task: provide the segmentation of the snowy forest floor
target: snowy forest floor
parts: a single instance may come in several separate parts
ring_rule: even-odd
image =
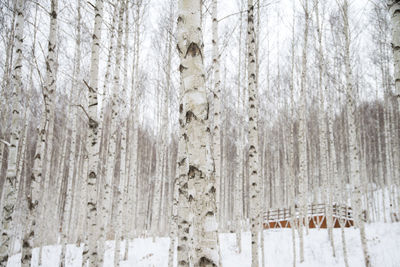
[[[372,266],[387,267],[400,267],[400,223],[374,223],[366,225],[369,252],[371,256]],[[317,266],[331,267],[344,266],[341,233],[340,229],[333,229],[336,252],[336,258],[332,254],[332,249],[328,237],[327,229],[310,229],[309,234],[305,236],[304,246],[305,262],[299,265],[298,237],[296,233],[296,251],[297,257],[296,266],[312,267]],[[129,243],[128,261],[121,261],[120,267],[168,267],[168,258],[169,238],[156,238],[154,243],[152,238],[138,238]],[[264,230],[265,244],[265,266],[278,267],[293,267],[293,253],[291,229]],[[244,232],[242,236],[242,253],[237,253],[235,234],[220,234],[222,265],[229,267],[244,267],[251,266],[250,232]],[[353,267],[364,266],[359,233],[358,229],[346,228],[345,232],[347,247],[349,266]],[[58,266],[61,248],[60,246],[55,245],[43,247],[42,267],[53,267]],[[66,257],[67,261],[66,267],[81,267],[82,249],[72,245],[68,245]],[[113,258],[114,241],[108,241],[106,250],[104,266],[113,266]],[[10,258],[7,267],[20,267],[20,253]],[[34,249],[33,266],[38,267],[38,249]],[[121,254],[125,250],[122,242],[121,247]]]

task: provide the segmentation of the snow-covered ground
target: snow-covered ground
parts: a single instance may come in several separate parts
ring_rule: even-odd
[[[400,223],[375,223],[367,225],[368,248],[371,256],[372,266],[379,267],[400,267]],[[344,266],[341,234],[340,229],[333,229],[336,251],[336,258],[332,254],[332,250],[326,229],[310,229],[308,234],[305,238],[304,248],[305,254],[305,262],[296,266],[311,267],[317,266],[319,267]],[[169,242],[169,238],[156,238],[155,242],[150,238],[133,240],[129,245],[129,255],[127,261],[121,261],[121,267],[167,267]],[[293,267],[293,259],[292,234],[290,229],[264,231],[265,241],[265,252],[266,266],[277,267]],[[222,265],[228,267],[244,267],[251,266],[251,256],[250,233],[244,232],[242,238],[242,253],[238,254],[234,234],[220,234]],[[359,230],[348,227],[345,231],[349,266],[353,267],[364,266],[362,250],[360,245]],[[43,258],[42,267],[55,267],[59,265],[60,246],[48,246],[43,249]],[[81,267],[81,249],[70,244],[67,248],[67,267]],[[105,266],[113,266],[113,252],[114,242],[108,242],[105,258]],[[9,258],[8,267],[19,267],[20,254]],[[35,248],[33,257],[34,267],[38,266],[38,250]],[[298,242],[296,246],[298,264]],[[120,252],[124,251],[124,243]]]

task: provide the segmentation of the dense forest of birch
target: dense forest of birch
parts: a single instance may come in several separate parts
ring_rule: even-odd
[[[251,231],[252,266],[257,267],[264,236],[262,235],[264,215],[269,209],[288,208],[297,224],[293,228],[293,238],[299,238],[298,258],[304,262],[303,240],[308,230],[303,218],[307,216],[307,205],[319,203],[327,204],[328,235],[335,255],[335,244],[346,240],[334,240],[332,233],[332,206],[345,205],[353,208],[355,225],[359,231],[365,266],[371,266],[365,235],[365,224],[378,221],[391,223],[400,219],[400,1],[312,0],[178,0],[0,0],[0,174],[1,216],[0,267],[5,267],[10,256],[21,252],[21,266],[31,266],[33,248],[40,248],[39,263],[43,245],[61,244],[60,266],[65,266],[66,244],[83,245],[82,266],[103,266],[106,240],[115,240],[114,267],[127,257],[129,247],[121,244],[138,237],[171,237],[168,265],[174,267],[173,254],[176,247],[178,266],[221,266],[218,233],[235,233],[240,252],[242,231]]]

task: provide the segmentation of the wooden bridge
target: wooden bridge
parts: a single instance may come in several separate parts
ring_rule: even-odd
[[[264,221],[263,225],[264,229],[291,228],[292,216],[290,209],[286,208],[276,209],[267,211],[264,215]],[[304,214],[303,222],[308,221],[308,228],[327,228],[328,205],[324,204],[313,204],[308,206],[307,211],[307,218]],[[353,213],[351,207],[346,206],[332,205],[332,224],[334,228],[340,228],[342,223],[344,227],[350,227],[354,225],[353,217]],[[299,222],[300,212],[297,206],[294,213],[294,220],[298,227]]]

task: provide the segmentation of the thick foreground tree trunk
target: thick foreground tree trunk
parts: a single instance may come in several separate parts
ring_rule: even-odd
[[[181,80],[183,88],[180,104],[180,111],[183,112],[184,119],[182,123],[185,131],[184,140],[187,151],[187,158],[182,160],[188,162],[187,183],[181,184],[179,190],[189,190],[185,196],[187,201],[193,210],[194,221],[177,222],[186,226],[178,231],[189,231],[194,233],[194,266],[218,266],[219,261],[217,243],[216,198],[215,178],[212,174],[213,170],[212,157],[210,148],[211,142],[211,134],[209,123],[209,106],[205,86],[205,76],[203,58],[203,44],[201,26],[201,0],[180,0],[178,11],[178,50],[180,58],[180,64]],[[178,266],[189,266],[189,262],[183,261],[178,261]],[[180,249],[180,244],[178,244],[178,254],[187,253],[184,249]]]

